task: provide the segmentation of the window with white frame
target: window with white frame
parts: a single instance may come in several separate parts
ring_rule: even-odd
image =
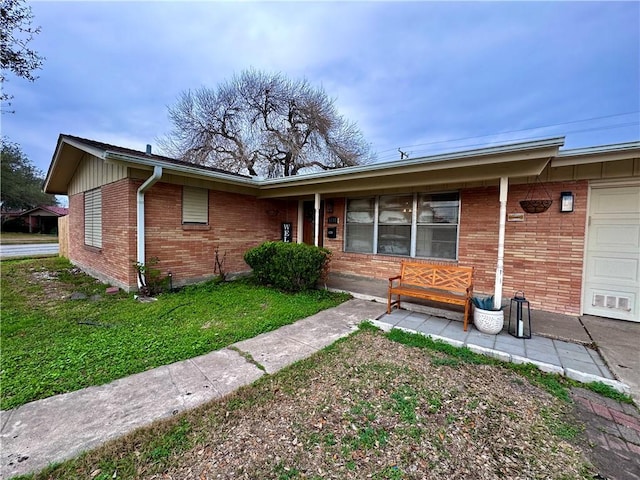
[[[434,194],[418,194],[417,199],[416,239],[416,249],[415,256],[420,257],[451,259],[457,259],[458,218],[459,212],[459,193]]]
[[[411,247],[412,214],[413,210],[413,194],[407,195],[379,196],[378,200],[378,219],[377,252],[383,254],[410,255]]]
[[[102,247],[102,200],[101,189],[98,188],[84,192],[84,244],[90,246],[100,248]]]
[[[183,192],[182,215],[182,224],[208,224],[208,201],[209,193],[208,189],[187,186],[183,186]]]
[[[354,199],[347,199],[345,239],[345,252],[369,253],[443,259],[457,259],[459,209],[460,205],[458,192],[429,194],[425,193],[404,194]]]
[[[375,198],[347,199],[347,209],[346,220],[348,235],[345,240],[345,251],[364,253],[373,253],[373,245],[375,209]]]

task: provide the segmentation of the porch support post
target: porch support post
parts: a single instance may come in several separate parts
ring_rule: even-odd
[[[497,266],[495,276],[494,303],[494,308],[498,309],[501,307],[502,299],[502,295],[504,267],[504,247],[505,237],[506,217],[508,186],[508,177],[500,177],[500,184],[499,196],[500,206],[499,229],[498,251]]]
[[[304,201],[299,199],[298,204],[298,215],[297,222],[298,220],[297,229],[297,240],[296,238],[297,243],[303,243],[304,217]]]
[[[316,193],[314,196],[314,244],[316,247],[319,246],[319,233],[320,211],[320,194]]]

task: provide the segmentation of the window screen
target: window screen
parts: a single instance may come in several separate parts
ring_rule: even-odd
[[[183,223],[196,224],[208,224],[208,189],[184,186],[183,189],[183,198],[182,221]]]

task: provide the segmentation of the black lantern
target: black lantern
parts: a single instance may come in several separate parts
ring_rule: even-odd
[[[508,330],[509,334],[517,338],[531,338],[531,319],[530,306],[522,291],[518,291],[510,301]]]
[[[561,191],[560,207],[560,211],[564,213],[568,213],[573,212],[574,208],[574,195],[569,191]]]

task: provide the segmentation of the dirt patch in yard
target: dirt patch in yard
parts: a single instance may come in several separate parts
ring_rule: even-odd
[[[23,295],[29,299],[29,303],[35,307],[39,305],[52,307],[58,302],[70,299],[74,293],[81,293],[87,296],[104,293],[105,285],[101,282],[86,275],[77,267],[63,267],[58,259],[44,259],[38,262],[28,261],[17,261],[3,265],[4,274],[10,277],[15,293]]]
[[[380,333],[364,331],[307,360],[241,390],[220,402],[213,403],[150,429],[142,430],[86,456],[67,469],[77,475],[112,476],[117,469],[118,478],[134,478],[165,479],[349,478],[398,479],[593,478],[595,470],[576,441],[581,439],[580,428],[567,423],[572,405],[554,397],[507,369],[495,366],[468,364],[438,352],[408,347],[392,341]]]

